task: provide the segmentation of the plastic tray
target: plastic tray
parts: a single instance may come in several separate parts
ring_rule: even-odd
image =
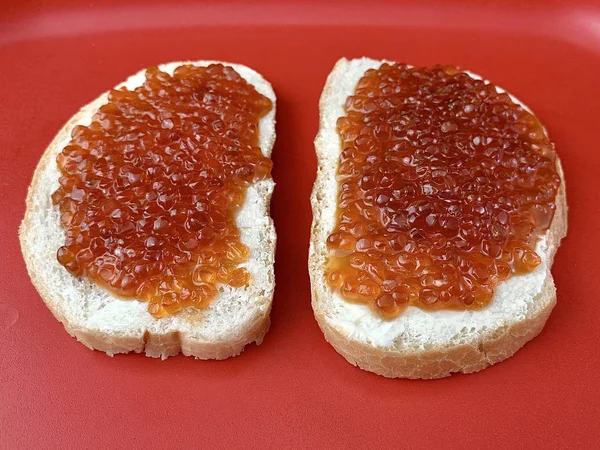
[[[598,446],[600,362],[600,298],[598,294],[600,244],[598,195],[600,166],[598,110],[600,103],[600,10],[591,2],[479,2],[402,4],[338,2],[307,3],[245,2],[172,3],[168,2],[80,2],[65,0],[40,4],[30,1],[0,6],[0,243],[0,448],[290,448],[479,448],[503,446],[510,448],[590,448]],[[317,101],[328,73],[338,58],[367,55],[418,64],[453,63],[478,73],[511,91],[535,110],[552,135],[566,170],[570,233],[558,253],[553,269],[559,301],[542,334],[511,358],[480,373],[432,381],[389,380],[352,367],[326,343],[312,315],[306,262],[311,218],[309,199],[316,168],[312,142],[318,127]],[[68,336],[43,303],[28,278],[17,240],[17,228],[24,212],[24,199],[35,165],[57,130],[79,107],[139,69],[162,62],[190,59],[217,59],[248,64],[272,82],[278,97],[278,135],[274,155],[276,188],[271,209],[279,236],[276,261],[276,289],[271,328],[261,346],[249,346],[241,356],[221,362],[196,360],[180,356],[161,361],[134,355],[111,357],[87,349]]]

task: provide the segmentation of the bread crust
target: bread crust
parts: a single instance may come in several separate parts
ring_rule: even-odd
[[[172,331],[164,333],[153,333],[147,330],[142,333],[108,333],[88,328],[63,308],[61,293],[54,290],[48,285],[44,272],[35,262],[35,250],[32,246],[32,224],[34,212],[34,199],[40,188],[42,175],[49,164],[56,164],[55,158],[61,142],[70,137],[72,129],[91,111],[95,111],[107,101],[109,92],[105,92],[90,103],[82,107],[58,132],[43,154],[35,170],[27,195],[25,216],[19,228],[19,238],[27,269],[33,284],[51,312],[64,326],[68,333],[89,348],[105,352],[109,355],[132,352],[143,353],[147,356],[165,359],[179,353],[201,359],[225,359],[240,354],[246,345],[253,342],[261,343],[270,326],[270,313],[274,284],[264,290],[265,298],[255,299],[268,305],[259,311],[234,335],[225,340],[201,340],[184,331]],[[238,64],[218,61],[184,61],[170,64],[193,64],[204,65],[216,63],[248,69]],[[276,242],[273,228],[273,238],[265,240],[264,244],[274,256]],[[267,154],[271,153],[275,138],[274,132],[265,145]],[[272,191],[265,192],[267,206],[269,205]],[[265,212],[272,229],[272,222],[268,208]],[[269,83],[257,73],[253,71],[271,90]],[[144,69],[134,76],[144,73]],[[273,122],[275,106],[275,101],[273,107]]]
[[[466,373],[476,372],[511,356],[525,344],[540,333],[556,303],[556,291],[552,277],[549,271],[541,290],[531,303],[542,307],[529,309],[525,319],[511,325],[491,330],[480,330],[478,342],[470,345],[449,343],[424,349],[403,349],[378,347],[352,338],[326,320],[327,305],[332,293],[320,287],[325,285],[319,281],[323,274],[316,243],[322,233],[320,229],[321,199],[328,195],[322,177],[325,173],[323,162],[326,152],[321,131],[325,125],[327,104],[335,88],[333,77],[336,70],[342,70],[348,60],[340,59],[330,74],[323,90],[320,102],[320,129],[315,140],[315,148],[319,167],[311,198],[313,213],[309,259],[309,270],[311,281],[312,305],[316,319],[327,341],[350,363],[360,368],[390,378],[433,379],[445,377],[457,372]],[[561,181],[556,200],[556,211],[548,232],[548,240],[549,268],[552,264],[556,251],[567,231],[567,214],[566,191],[563,171],[560,161],[557,156],[556,165]]]

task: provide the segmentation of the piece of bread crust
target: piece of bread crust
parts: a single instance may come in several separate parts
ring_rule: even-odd
[[[112,354],[143,351],[147,356],[164,358],[181,353],[203,359],[223,359],[240,354],[246,344],[253,342],[260,344],[270,325],[270,312],[274,289],[274,261],[276,238],[274,226],[269,211],[274,182],[270,179],[255,183],[248,188],[246,201],[236,217],[242,240],[250,249],[250,259],[244,265],[252,276],[251,285],[245,288],[235,288],[223,285],[217,298],[205,309],[188,308],[176,315],[156,319],[147,312],[147,302],[117,298],[88,280],[73,277],[56,259],[56,252],[64,242],[65,235],[56,209],[52,204],[50,196],[57,189],[59,173],[55,159],[58,154],[70,140],[72,130],[77,124],[89,125],[92,116],[107,100],[107,91],[84,107],[67,122],[49,145],[38,164],[28,193],[26,213],[19,231],[21,247],[32,282],[51,311],[69,333],[89,348]],[[260,144],[263,154],[270,157],[275,139],[275,95],[271,86],[261,75],[246,66],[216,61],[186,61],[159,65],[160,69],[172,73],[175,68],[183,64],[205,66],[214,63],[221,63],[232,67],[260,93],[272,100],[274,108],[259,122]],[[116,87],[126,86],[131,89],[143,84],[145,68]]]
[[[343,106],[347,96],[353,94],[356,83],[368,68],[378,68],[384,61],[363,58],[352,60],[340,59],[328,77],[320,101],[320,128],[314,143],[318,160],[318,172],[311,199],[313,215],[309,260],[312,294],[312,304],[315,316],[327,340],[348,362],[361,368],[391,378],[433,379],[448,376],[456,372],[469,373],[478,371],[509,357],[541,331],[556,302],[556,292],[550,269],[556,251],[567,230],[567,210],[564,177],[560,161],[555,162],[562,181],[557,195],[555,216],[545,237],[543,273],[535,275],[540,287],[536,294],[526,299],[518,298],[523,304],[507,312],[498,308],[513,300],[504,294],[512,292],[506,288],[500,296],[500,285],[487,311],[460,312],[448,311],[428,313],[412,307],[393,321],[405,321],[392,324],[381,321],[373,326],[373,314],[363,305],[346,306],[336,301],[324,278],[324,266],[327,256],[326,240],[334,225],[334,212],[337,205],[337,187],[336,174],[340,148],[339,137],[335,128],[336,119],[343,114]],[[351,317],[346,308],[365,308]],[[395,334],[389,335],[388,328],[397,326]],[[479,321],[486,321],[482,326],[472,326]],[[515,282],[526,283],[530,280],[523,278]],[[459,329],[461,320],[465,321],[464,327]]]

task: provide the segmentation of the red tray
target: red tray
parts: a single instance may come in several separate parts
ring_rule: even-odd
[[[555,447],[590,448],[598,446],[600,410],[598,258],[600,254],[598,191],[600,145],[597,108],[600,103],[600,9],[583,1],[520,6],[520,2],[461,2],[454,5],[430,1],[416,5],[350,2],[307,4],[213,2],[200,4],[143,1],[136,3],[61,0],[42,7],[30,1],[0,6],[0,227],[3,245],[0,265],[0,448],[183,448],[192,447],[412,448]],[[327,74],[340,56],[356,57],[365,55],[419,64],[453,63],[478,73],[504,87],[531,106],[552,134],[565,168],[568,190],[570,234],[558,252],[553,270],[558,291],[558,304],[541,335],[508,360],[475,375],[457,375],[437,381],[390,380],[353,368],[326,343],[311,313],[307,255],[311,216],[309,199],[316,168],[312,143],[318,124],[317,102]],[[35,165],[57,130],[79,107],[139,69],[162,62],[190,59],[217,59],[248,64],[272,82],[278,97],[278,135],[274,155],[276,188],[271,208],[279,236],[276,267],[277,286],[270,330],[261,346],[250,345],[240,357],[220,362],[205,362],[179,356],[163,362],[137,355],[111,357],[87,349],[68,336],[43,303],[28,278],[17,240],[17,228],[24,212],[24,199]]]

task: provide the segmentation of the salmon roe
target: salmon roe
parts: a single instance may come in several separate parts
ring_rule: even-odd
[[[548,228],[554,215],[556,194],[560,184],[554,148],[538,120],[504,93],[498,93],[493,85],[473,78],[454,67],[413,68],[402,64],[383,64],[378,70],[368,70],[360,80],[353,95],[348,97],[345,106],[346,115],[338,119],[337,125],[342,147],[337,174],[339,189],[335,228],[327,240],[329,252],[326,273],[328,285],[348,301],[367,304],[384,318],[397,317],[409,304],[425,310],[450,309],[477,309],[489,304],[498,283],[514,274],[526,273],[540,264],[541,260],[535,249],[538,239]]]
[[[253,182],[269,178],[273,162],[262,154],[259,144],[259,121],[272,107],[271,101],[259,93],[231,67],[216,64],[205,67],[182,65],[171,76],[155,67],[146,70],[145,83],[133,90],[122,88],[110,91],[107,104],[99,108],[89,126],[76,126],[72,132],[72,140],[56,158],[61,173],[58,190],[51,197],[60,210],[60,220],[66,231],[65,245],[58,250],[57,259],[74,276],[85,276],[118,296],[149,301],[148,311],[157,318],[176,313],[189,306],[204,308],[217,296],[219,282],[242,288],[250,283],[249,273],[240,265],[249,258],[249,249],[240,241],[240,231],[236,224],[236,213],[244,202],[247,187]]]

